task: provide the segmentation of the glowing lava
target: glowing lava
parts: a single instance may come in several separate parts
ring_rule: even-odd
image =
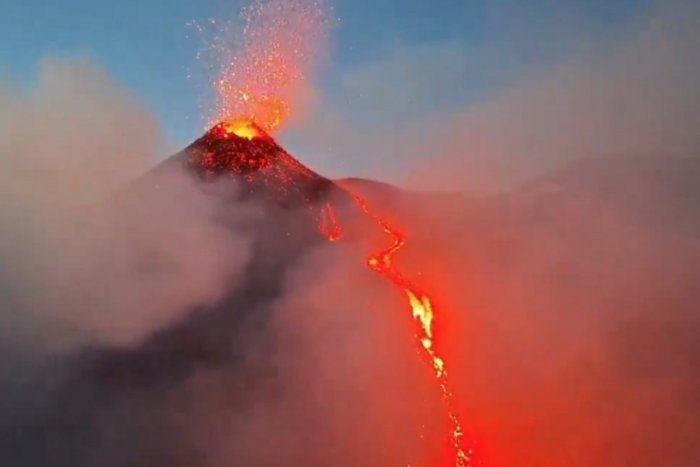
[[[289,118],[295,116],[291,110],[300,111],[307,107],[300,102],[309,97],[310,81],[318,60],[326,46],[329,32],[334,24],[330,6],[323,0],[254,0],[242,10],[240,18],[241,22],[211,21],[205,25],[192,24],[203,36],[204,50],[198,55],[208,69],[213,67],[216,78],[213,84],[217,94],[217,100],[209,124],[241,116],[254,122],[267,133],[272,134],[284,125]]]
[[[368,258],[367,263],[370,269],[389,280],[392,284],[406,295],[408,305],[414,318],[418,324],[417,337],[424,354],[433,368],[450,423],[449,441],[452,452],[448,465],[453,465],[457,467],[469,467],[473,465],[472,460],[473,452],[471,448],[465,447],[463,429],[455,408],[453,393],[450,389],[448,375],[444,359],[438,355],[434,345],[434,330],[433,325],[435,314],[429,295],[407,279],[393,264],[393,255],[401,249],[406,243],[405,235],[384,219],[373,212],[364,198],[346,186],[342,187],[351,194],[363,213],[371,218],[391,239],[391,245],[376,252]]]
[[[303,206],[318,219],[325,215],[321,209],[325,194],[334,186],[332,182],[305,166],[280,146],[255,123],[246,119],[232,119],[213,126],[209,131],[185,149],[187,166],[205,180],[215,180],[221,177],[234,177],[240,182],[241,192],[261,199],[266,198],[272,205],[291,208]],[[333,219],[327,220],[332,231]]]
[[[221,125],[224,130],[227,134],[233,134],[237,136],[248,140],[252,140],[256,137],[260,136],[261,134],[257,127],[253,124],[252,120],[240,119],[223,122]]]

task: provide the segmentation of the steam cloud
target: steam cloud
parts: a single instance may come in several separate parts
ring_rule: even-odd
[[[401,264],[438,297],[438,328],[470,435],[476,436],[487,465],[650,465],[696,466],[700,461],[696,438],[699,428],[698,278],[700,257],[697,77],[697,7],[689,1],[652,6],[648,16],[599,55],[586,56],[511,87],[510,91],[480,105],[437,118],[418,118],[392,131],[387,127],[358,128],[330,109],[315,109],[324,117],[304,143],[354,155],[380,153],[421,168],[421,182],[472,186],[483,195],[400,193],[367,185],[371,200],[407,230],[410,240]],[[34,465],[10,448],[17,436],[31,449],[47,441],[29,429],[55,397],[89,413],[86,432],[81,447],[59,446],[53,465],[196,465],[216,467],[227,465],[402,465],[421,458],[443,440],[444,426],[429,372],[416,357],[409,315],[391,287],[361,263],[382,239],[381,232],[365,231],[366,240],[314,248],[286,272],[281,294],[244,326],[245,356],[235,364],[200,364],[184,376],[151,386],[119,382],[111,403],[102,406],[88,377],[68,381],[69,396],[61,392],[73,367],[62,362],[89,347],[136,350],[155,333],[183,321],[196,306],[215,302],[241,281],[253,251],[246,230],[222,228],[205,196],[176,172],[163,177],[155,200],[134,199],[134,180],[154,163],[158,145],[157,127],[146,111],[91,64],[46,61],[38,88],[27,96],[11,86],[0,87],[0,328],[3,356],[0,444],[10,465]],[[417,127],[433,136],[429,144],[411,137]],[[230,206],[242,218],[255,215],[248,205]]]

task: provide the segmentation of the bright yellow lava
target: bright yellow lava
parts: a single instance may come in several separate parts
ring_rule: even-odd
[[[251,120],[242,120],[240,119],[238,120],[227,121],[223,123],[223,127],[227,134],[233,134],[239,137],[247,139],[252,140],[256,137],[260,136],[260,133]]]

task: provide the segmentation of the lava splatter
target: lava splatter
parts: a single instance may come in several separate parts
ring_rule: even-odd
[[[318,62],[328,41],[329,34],[335,23],[330,2],[323,0],[256,0],[242,10],[238,21],[213,20],[202,24],[194,23],[190,24],[201,37],[204,46],[198,57],[203,66],[214,76],[213,87],[216,92],[215,104],[206,111],[210,116],[209,125],[235,118],[243,118],[254,122],[266,132],[271,134],[280,129],[288,119],[303,111],[300,101],[308,94],[309,85]]]

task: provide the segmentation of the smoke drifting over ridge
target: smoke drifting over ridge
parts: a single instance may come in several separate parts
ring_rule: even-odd
[[[578,51],[573,58],[544,71],[533,71],[530,76],[494,98],[460,112],[447,122],[444,132],[440,130],[441,122],[436,122],[436,139],[448,141],[442,151],[444,161],[456,172],[462,163],[456,152],[473,154],[475,170],[468,166],[459,173],[480,173],[480,166],[488,173],[473,178],[473,185],[478,189],[478,178],[494,177],[495,187],[517,183],[542,171],[579,158],[652,156],[675,157],[697,157],[700,152],[700,105],[697,98],[697,83],[700,78],[700,34],[697,29],[700,13],[697,1],[653,2],[648,12],[621,37],[613,40],[591,40],[590,50]]]
[[[50,348],[92,342],[133,344],[157,329],[176,320],[190,306],[216,298],[223,288],[223,276],[237,271],[247,262],[246,239],[241,235],[240,245],[223,236],[203,198],[185,177],[162,185],[159,196],[148,199],[131,199],[132,183],[156,162],[160,142],[157,125],[147,110],[108,78],[102,70],[85,62],[49,60],[42,63],[38,86],[28,95],[8,85],[0,90],[3,103],[0,115],[0,192],[2,200],[2,240],[0,250],[6,295],[1,316],[4,341],[28,331]],[[214,250],[201,248],[208,243]]]
[[[222,231],[205,196],[177,173],[164,176],[157,201],[120,199],[97,217],[84,215],[125,190],[156,159],[157,129],[147,112],[91,65],[48,61],[38,91],[23,98],[13,87],[0,94],[0,162],[2,311],[0,317],[5,357],[3,388],[21,388],[2,401],[2,457],[11,465],[48,465],[15,461],[5,449],[30,420],[43,420],[44,405],[52,406],[50,421],[90,432],[56,448],[53,465],[147,466],[302,465],[404,465],[437,444],[442,430],[435,394],[413,352],[410,320],[399,299],[360,262],[376,239],[320,246],[305,255],[286,272],[281,295],[255,312],[239,336],[246,344],[242,363],[200,363],[180,378],[94,382],[83,367],[54,382],[55,368],[40,366],[40,378],[16,382],[25,369],[24,351],[69,355],[86,346],[116,345],[132,354],[134,366],[149,355],[139,345],[155,333],[181,321],[194,306],[213,302],[242,279],[242,270],[251,260],[250,238],[246,230]],[[700,262],[697,159],[670,158],[659,149],[660,158],[602,158],[541,175],[519,189],[477,200],[458,195],[420,195],[358,185],[405,228],[412,241],[400,261],[438,295],[445,320],[439,323],[465,416],[466,428],[476,436],[487,465],[674,465],[698,464],[698,302],[694,284]],[[562,122],[572,140],[553,130],[548,154],[561,163],[578,140],[579,120]],[[36,451],[47,440],[30,432],[20,440]],[[245,204],[230,206],[236,217],[255,217],[255,209]],[[187,366],[176,352],[157,362],[164,367]],[[684,146],[685,138],[642,136]],[[474,124],[497,125],[500,111]],[[158,258],[139,275],[144,257]],[[35,393],[59,403],[35,403]],[[592,142],[604,126],[589,128]],[[462,153],[448,152],[459,168],[461,159]],[[509,140],[498,152],[510,156]],[[70,411],[89,413],[89,421]],[[514,165],[517,178],[528,178]],[[221,343],[237,349],[239,341]],[[539,133],[551,136],[544,124]]]
[[[289,135],[290,143],[306,151],[317,166],[343,177],[350,173],[360,176],[377,177],[417,188],[492,193],[512,188],[538,174],[579,158],[655,156],[697,157],[700,152],[700,109],[697,97],[697,84],[700,80],[698,21],[700,10],[693,0],[654,1],[615,30],[615,34],[587,34],[584,19],[574,14],[545,16],[541,10],[567,10],[567,3],[558,8],[537,3],[534,15],[522,10],[519,2],[500,0],[489,3],[495,29],[489,39],[476,45],[450,40],[422,44],[400,43],[374,61],[342,74],[341,96],[314,109],[308,130]],[[565,51],[546,59],[520,62],[513,57],[514,49],[529,57],[556,44],[566,44]],[[472,96],[472,88],[484,91]]]

